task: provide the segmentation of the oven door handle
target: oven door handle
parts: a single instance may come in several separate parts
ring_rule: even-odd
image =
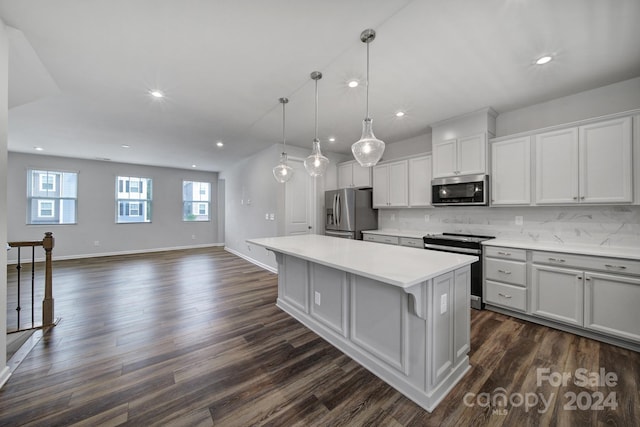
[[[425,249],[433,249],[438,250],[455,253],[467,254],[480,255],[482,251],[477,249],[463,248],[455,247],[425,243],[424,245]]]

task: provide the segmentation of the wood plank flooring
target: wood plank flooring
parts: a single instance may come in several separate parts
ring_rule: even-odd
[[[118,425],[219,426],[422,426],[459,425],[520,426],[637,425],[640,413],[640,354],[488,311],[472,311],[471,370],[432,413],[428,413],[275,307],[278,277],[218,248],[54,262],[54,291],[56,315],[63,320],[40,341],[0,391],[0,426],[114,426]],[[572,382],[577,368],[597,373],[602,368],[619,376],[615,385],[579,387]],[[572,373],[572,379],[565,387],[538,380],[536,368],[548,368],[550,373]],[[596,403],[598,393],[615,393],[616,409],[609,404],[600,409],[586,408],[586,403]],[[565,406],[572,404],[564,393],[582,395],[574,411]],[[519,398],[533,400],[534,393],[539,401],[532,407],[525,406]],[[508,400],[501,407],[501,392]]]

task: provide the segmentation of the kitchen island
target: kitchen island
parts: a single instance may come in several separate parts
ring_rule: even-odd
[[[315,235],[294,236],[252,239],[247,242],[274,251],[278,267],[278,291],[277,306],[425,409],[431,412],[470,368],[468,354],[470,347],[470,265],[478,257]]]

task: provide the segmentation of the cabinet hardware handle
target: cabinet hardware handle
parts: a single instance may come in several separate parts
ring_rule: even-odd
[[[590,281],[592,279],[589,277],[585,277],[586,282],[587,281]]]
[[[499,293],[498,294],[498,295],[505,298],[510,299],[513,297],[507,294]]]
[[[498,251],[498,254],[506,256],[511,256],[511,253],[507,252]]]
[[[558,262],[562,263],[567,262],[563,259],[553,258],[549,257],[548,260],[554,262]]]
[[[583,200],[585,199],[585,196],[581,196],[580,199]]]
[[[504,270],[500,269],[498,269],[498,272],[509,275],[511,274],[511,271]]]
[[[582,280],[583,279],[582,276],[577,276],[577,279]]]
[[[620,266],[608,264],[605,264],[605,267],[610,268],[621,269],[625,269],[628,267],[624,266]]]
[[[573,200],[578,200],[578,199],[577,195],[576,197],[573,197]]]

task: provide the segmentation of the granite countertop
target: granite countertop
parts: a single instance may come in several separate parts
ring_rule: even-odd
[[[247,239],[248,243],[264,247],[275,252],[289,255],[330,267],[400,287],[407,288],[448,272],[472,263],[479,259],[475,256],[433,251],[420,251],[410,247],[386,245],[358,240],[352,240],[320,235],[299,235],[293,236]]]
[[[627,259],[640,260],[640,248],[628,247],[608,247],[595,245],[581,244],[571,244],[551,242],[544,242],[522,241],[503,239],[493,239],[482,242],[486,246],[497,246],[518,249],[560,252],[565,253],[594,256],[621,258]]]

